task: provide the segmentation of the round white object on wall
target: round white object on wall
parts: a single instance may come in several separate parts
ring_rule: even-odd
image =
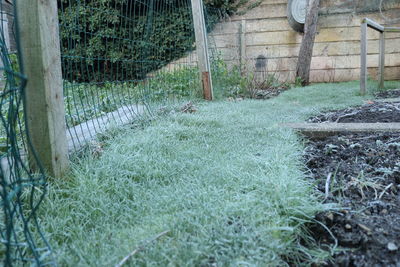
[[[287,13],[287,17],[290,25],[295,31],[302,32],[304,31],[304,25],[306,17],[307,9],[307,0],[288,0]]]

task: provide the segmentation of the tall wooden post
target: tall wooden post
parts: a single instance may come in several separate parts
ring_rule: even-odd
[[[213,92],[211,75],[210,71],[210,67],[208,49],[207,34],[205,24],[203,5],[202,0],[191,0],[193,20],[195,32],[196,44],[198,60],[198,65],[200,73],[200,77],[203,88],[204,99],[209,100],[213,100]]]
[[[68,150],[66,134],[65,115],[62,81],[61,63],[57,1],[53,0],[16,0],[18,15],[18,24],[20,36],[22,59],[22,70],[28,78],[25,94],[26,112],[26,121],[29,134],[34,152],[30,149],[29,154],[30,164],[33,170],[38,169],[37,163],[34,158],[35,152],[48,175],[55,177],[62,176],[68,167]]]
[[[365,95],[366,94],[367,74],[367,28],[368,26],[366,21],[365,20],[362,22],[361,29],[361,56],[360,77],[360,91],[361,95]]]
[[[379,88],[382,89],[384,88],[384,75],[385,57],[385,32],[380,32],[379,49],[379,69],[378,73],[379,77],[378,76],[379,84]]]
[[[245,75],[245,71],[246,67],[245,68],[246,60],[246,21],[247,20],[243,19],[241,21],[239,33],[239,44],[240,64],[241,74],[244,75]]]

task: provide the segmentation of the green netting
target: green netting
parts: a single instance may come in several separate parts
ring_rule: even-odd
[[[31,146],[24,119],[24,89],[27,81],[19,62],[18,35],[11,34],[15,28],[9,23],[14,17],[13,5],[0,1],[0,53],[1,57],[0,80],[1,87],[0,98],[0,161],[0,191],[1,199],[0,222],[0,258],[4,266],[19,265],[27,265],[42,266],[55,264],[49,244],[40,230],[39,221],[36,215],[37,210],[45,195],[47,182],[43,171],[34,173],[31,170],[27,161],[27,151],[29,150],[31,160],[40,164]],[[11,54],[10,48],[13,41],[17,42],[16,52]]]
[[[142,116],[156,113],[183,100],[201,96],[195,51],[195,41],[190,0],[107,0],[103,1],[61,0],[59,6],[60,32],[65,101],[70,147],[76,149],[112,124],[122,124]]]
[[[185,101],[202,96],[197,61],[191,5],[190,0],[58,0],[65,108],[70,151],[79,149],[98,134],[114,124],[125,124],[142,117],[164,112]],[[0,212],[1,222],[0,226],[1,238],[0,258],[5,265],[56,265],[50,246],[41,231],[36,213],[46,194],[47,180],[32,146],[26,129],[24,104],[26,100],[24,96],[25,85],[29,79],[24,76],[19,49],[19,40],[13,23],[3,22],[7,19],[12,22],[16,12],[12,5],[1,1],[0,6],[1,15],[0,38],[1,60],[1,92],[0,115],[1,120],[0,153],[1,162],[0,171],[0,188],[2,208]],[[223,15],[219,9],[207,8],[207,27],[209,31]],[[29,165],[39,166],[40,172],[33,172]],[[212,48],[210,56],[218,57]],[[32,164],[28,163],[28,154]]]
[[[143,116],[152,115],[170,108],[181,101],[201,96],[198,74],[192,13],[190,0],[58,0],[65,103],[67,117],[68,139],[71,152],[82,147],[97,134],[106,130],[110,125],[123,124]],[[210,38],[210,51],[213,82],[217,93],[239,94],[248,89],[238,77],[239,71],[233,73],[220,58]],[[328,14],[338,12],[353,12],[360,13],[381,11],[382,16],[389,16],[393,19],[392,9],[398,5],[398,0],[372,0],[333,5],[324,11]],[[216,23],[226,16],[226,10],[234,11],[234,0],[225,1],[204,1],[210,4],[205,7],[207,28],[210,32]],[[244,5],[248,1],[238,1],[237,6]],[[219,7],[226,5],[231,8],[213,8],[215,5]]]

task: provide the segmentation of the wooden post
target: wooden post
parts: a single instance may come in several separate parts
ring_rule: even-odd
[[[239,45],[240,51],[239,49],[240,57],[240,64],[241,74],[244,75],[246,60],[246,20],[242,18],[240,26],[239,39]]]
[[[57,7],[57,1],[51,0],[16,0],[18,15],[18,24],[20,36],[22,59],[23,62],[21,71],[28,77],[27,86],[25,92],[26,124],[34,152],[29,148],[29,157],[30,164],[34,171],[40,167],[36,164],[35,153],[48,174],[54,177],[61,177],[68,167],[69,162],[68,157],[68,148],[66,134],[65,111],[64,107],[61,64],[58,12]]]
[[[192,6],[192,10],[193,20],[195,32],[196,44],[198,60],[198,65],[200,73],[200,77],[203,88],[204,99],[208,100],[212,100],[213,98],[212,80],[211,79],[210,67],[208,51],[207,34],[205,24],[204,14],[202,0],[191,0]]]
[[[379,79],[379,88],[382,89],[384,88],[384,75],[385,57],[385,32],[380,32],[379,51]]]
[[[366,94],[367,74],[367,22],[364,20],[361,25],[361,56],[360,77],[360,91],[361,95],[365,95]]]

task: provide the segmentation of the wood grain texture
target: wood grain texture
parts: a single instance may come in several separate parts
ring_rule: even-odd
[[[68,148],[66,135],[65,114],[63,95],[59,33],[58,22],[57,5],[56,1],[48,0],[42,0],[40,1],[16,1],[19,15],[19,22],[22,54],[23,58],[23,68],[28,79],[26,90],[26,108],[28,132],[32,142],[33,150],[29,149],[29,158],[31,166],[34,170],[38,168],[33,152],[34,149],[47,173],[52,176],[59,177],[63,175],[68,167]]]
[[[311,62],[313,55],[314,40],[316,35],[318,18],[318,13],[320,0],[309,0],[307,7],[307,14],[305,23],[304,28],[304,33],[302,41],[300,48],[299,55],[296,68],[296,77],[299,77],[303,86],[310,84],[310,72]]]
[[[254,66],[256,58],[261,55],[267,58],[268,71],[280,71],[284,77],[295,69],[302,39],[302,35],[292,30],[287,20],[285,10],[288,0],[264,0],[261,5],[240,16],[234,16],[218,24],[210,35],[216,46],[211,48],[217,50],[228,65],[238,65],[242,62],[246,62],[246,68],[251,70]],[[360,74],[360,47],[361,33],[360,29],[362,18],[367,17],[381,24],[386,23],[376,8],[372,8],[377,0],[359,1],[331,0],[321,0],[320,9],[311,65],[310,81],[313,82],[358,80],[356,73]],[[395,71],[400,65],[400,32],[395,32],[385,33],[385,79],[400,79],[400,72]],[[368,75],[375,78],[379,64],[379,51],[380,34],[369,28],[367,36],[367,67]],[[396,0],[392,0],[391,9],[385,11],[385,16],[392,18],[399,18],[400,10],[400,2]],[[244,47],[240,42],[242,20],[245,20],[246,32],[245,37],[245,59],[241,57]],[[391,26],[400,28],[400,23]],[[289,76],[295,78],[291,73]]]
[[[191,0],[192,6],[192,10],[193,22],[195,31],[196,47],[198,62],[200,82],[202,83],[203,87],[203,93],[206,100],[213,100],[213,95],[212,82],[210,70],[209,53],[208,55],[209,50],[208,46],[207,33],[205,27],[205,20],[203,10],[202,0]],[[209,77],[205,77],[206,74]]]
[[[381,34],[380,32],[379,49],[379,88],[382,89],[384,88],[384,76],[385,58],[385,34],[383,31]]]

